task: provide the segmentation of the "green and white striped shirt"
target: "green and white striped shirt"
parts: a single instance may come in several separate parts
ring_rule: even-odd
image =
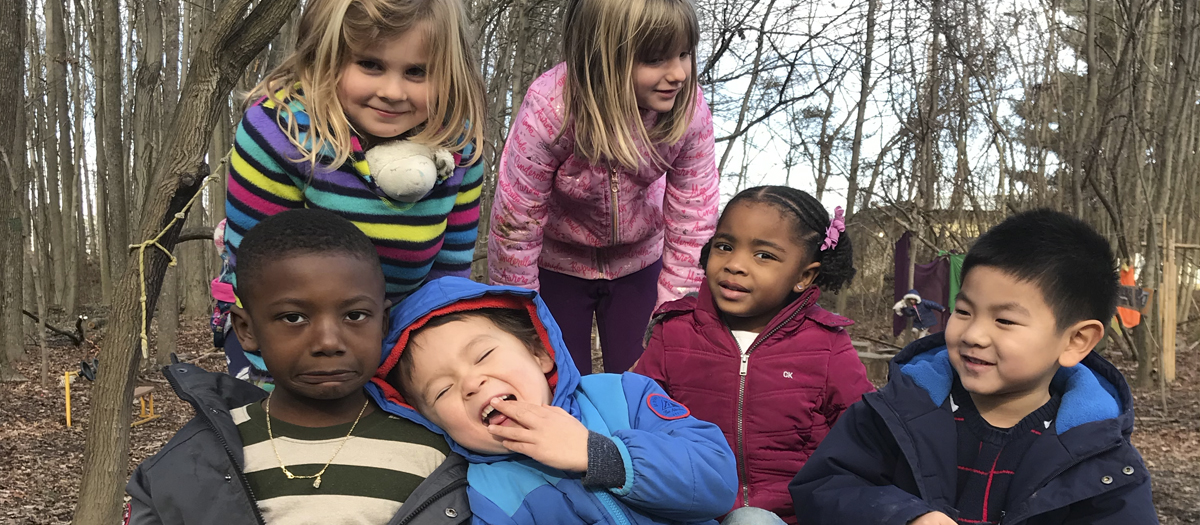
[[[280,467],[280,457],[294,475],[312,475],[321,470],[350,430],[352,423],[320,428],[300,427],[274,418],[271,423],[278,459],[268,436],[265,413],[261,403],[253,403],[230,412],[243,440],[246,477],[266,523],[386,524],[418,485],[443,462],[449,452],[445,439],[415,423],[386,413],[378,409],[364,416],[322,477],[320,488],[314,488],[312,479],[288,479]]]

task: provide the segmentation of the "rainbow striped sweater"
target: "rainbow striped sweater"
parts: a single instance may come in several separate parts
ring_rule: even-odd
[[[269,100],[264,100],[248,109],[238,127],[229,166],[226,200],[226,242],[231,270],[221,280],[235,284],[236,253],[244,234],[265,217],[293,208],[320,208],[339,214],[357,225],[375,244],[385,274],[388,299],[398,302],[427,280],[447,275],[468,277],[477,235],[483,168],[482,162],[457,167],[451,177],[438,183],[428,195],[418,202],[409,204],[390,199],[374,183],[359,140],[353,138],[353,152],[347,161],[335,169],[325,164],[313,169],[286,134],[281,123],[286,123],[287,114]],[[300,142],[305,142],[308,117],[300,103],[294,100],[288,102],[300,128]],[[468,146],[461,155],[455,154],[456,163],[470,156],[472,147]]]

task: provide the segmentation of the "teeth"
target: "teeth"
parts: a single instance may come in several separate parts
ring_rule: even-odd
[[[490,405],[485,406],[481,413],[481,420],[486,424],[488,423],[488,419],[496,410],[494,407]],[[498,396],[492,399],[504,400],[509,401],[516,400],[515,395],[511,394],[507,394],[503,396]]]

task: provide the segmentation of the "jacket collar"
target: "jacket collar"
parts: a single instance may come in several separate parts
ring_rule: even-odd
[[[1094,352],[1088,354],[1082,362],[1072,367],[1059,369],[1053,380],[1053,387],[1063,392],[1062,403],[1055,423],[1057,434],[1064,434],[1072,429],[1089,423],[1119,418],[1124,415],[1129,414],[1128,432],[1132,432],[1132,394],[1122,375],[1108,362]],[[944,333],[938,333],[912,343],[893,360],[893,366],[899,367],[899,372],[910,378],[925,392],[932,403],[939,406],[944,402],[949,393],[954,376],[945,342]]]
[[[453,440],[440,428],[421,415],[386,381],[386,377],[396,365],[412,331],[423,325],[429,318],[452,312],[491,307],[526,309],[530,314],[546,348],[555,360],[555,369],[546,377],[553,390],[552,404],[563,409],[578,419],[582,414],[574,395],[581,378],[562,338],[561,331],[544,303],[534,291],[517,287],[484,285],[461,277],[443,277],[428,282],[390,311],[390,329],[384,339],[380,365],[375,375],[366,387],[368,393],[384,411],[411,420],[445,437],[452,450],[474,463],[490,463],[514,458],[516,454],[494,455],[481,455],[464,448]]]
[[[1129,442],[1133,425],[1132,394],[1122,375],[1114,366],[1093,352],[1077,366],[1060,370],[1053,381],[1064,393],[1057,417],[1053,423],[1053,439],[1038,439],[1026,455],[1028,460],[1011,486],[1029,488],[1009,495],[1014,504],[1009,515],[1014,521],[1089,497],[1104,490],[1116,489],[1117,485],[1097,486],[1090,477],[1100,477],[1099,470],[1111,474],[1141,461]],[[883,419],[912,469],[922,497],[934,504],[949,506],[953,504],[953,483],[930,483],[934,479],[953,479],[957,462],[954,446],[945,446],[956,434],[956,428],[946,403],[954,373],[949,361],[943,333],[938,333],[911,343],[892,360],[889,369],[889,383],[879,392],[865,395],[864,399]],[[1032,498],[1034,491],[1051,483],[1065,487],[1055,498]],[[1113,476],[1121,484],[1140,481],[1137,476]]]
[[[196,411],[196,417],[208,422],[210,426],[228,446],[228,452],[233,455],[239,469],[244,466],[244,457],[241,437],[230,414],[231,410],[259,401],[267,397],[267,392],[247,382],[235,378],[225,373],[211,372],[189,363],[175,363],[162,368],[162,372],[178,397],[192,405]]]
[[[797,326],[805,319],[810,319],[819,324],[828,328],[837,328],[852,325],[853,321],[845,317],[829,312],[817,304],[821,294],[820,289],[815,285],[808,288],[772,318],[768,325],[764,328],[763,333],[767,333],[782,325]],[[704,316],[721,322],[718,326],[724,327],[724,323],[707,283],[702,283],[694,304],[694,310]],[[660,307],[659,313],[688,309],[689,305],[686,301],[677,301]]]

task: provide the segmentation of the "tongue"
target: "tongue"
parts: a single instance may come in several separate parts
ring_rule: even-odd
[[[485,423],[487,425],[499,425],[504,423],[508,418],[504,415],[498,411],[494,411],[486,418]]]

